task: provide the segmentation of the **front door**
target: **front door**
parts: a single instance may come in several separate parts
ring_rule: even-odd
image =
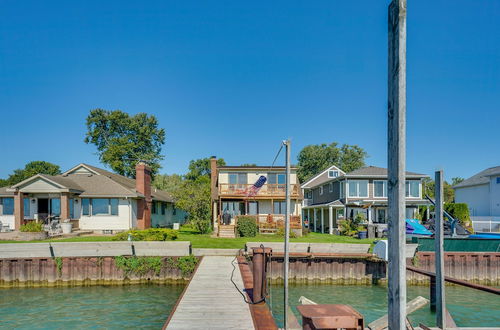
[[[45,198],[39,198],[38,201],[38,209],[37,207],[38,218],[43,221],[44,220],[46,219],[49,213],[49,199]]]
[[[222,209],[223,213],[227,211],[231,216],[231,219],[234,219],[235,216],[245,214],[245,212],[244,203],[239,201],[225,201],[223,202],[222,203]]]

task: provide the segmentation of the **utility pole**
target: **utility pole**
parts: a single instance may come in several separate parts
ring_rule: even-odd
[[[389,231],[388,244],[389,255],[388,270],[388,323],[389,329],[405,329],[406,309],[406,282],[405,237],[406,233],[405,216],[406,202],[405,198],[406,128],[406,0],[392,0],[388,12],[388,154],[388,227]]]
[[[283,143],[286,148],[286,201],[285,224],[285,236],[284,259],[284,329],[287,330],[287,320],[289,307],[288,290],[289,268],[289,246],[290,224],[290,206],[291,202],[290,195],[290,178],[291,174],[290,157],[290,150],[291,144],[290,140],[284,140]]]
[[[445,329],[445,318],[446,320],[445,311],[446,307],[445,303],[444,280],[444,242],[443,235],[444,237],[443,212],[443,170],[435,171],[435,195],[436,199],[435,204],[435,265],[436,272],[435,283],[436,286],[434,291],[436,296],[434,301],[436,302],[436,324],[440,329]]]

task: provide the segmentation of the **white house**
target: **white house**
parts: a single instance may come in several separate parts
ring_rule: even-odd
[[[496,166],[482,171],[454,186],[455,194],[455,202],[460,203],[467,203],[475,231],[500,231],[500,166]]]
[[[18,230],[22,224],[32,220],[44,221],[49,217],[56,217],[62,220],[69,219],[73,222],[75,228],[100,232],[122,231],[134,228],[164,227],[176,222],[184,222],[185,213],[176,209],[172,197],[166,192],[151,188],[150,168],[145,163],[138,163],[136,167],[136,180],[129,178],[86,164],[80,164],[60,175],[55,176],[40,174],[33,176],[11,187],[0,188],[0,220],[3,226],[12,229]]]

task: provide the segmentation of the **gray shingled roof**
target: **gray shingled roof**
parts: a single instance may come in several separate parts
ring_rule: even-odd
[[[373,166],[368,166],[350,172],[346,174],[347,177],[364,176],[387,176],[388,172],[386,168],[377,167]],[[406,174],[407,177],[425,177],[428,175],[412,172],[407,171]]]
[[[80,197],[132,197],[145,197],[136,191],[136,185],[135,180],[86,164],[82,164],[100,175],[73,174],[65,175],[58,175],[54,176],[42,174],[39,176],[43,177],[69,189],[81,191]],[[169,193],[152,187],[152,196],[154,200],[173,202],[173,198]],[[15,193],[5,191],[9,187],[0,188],[0,195],[10,196]]]
[[[478,185],[485,184],[489,183],[490,178],[488,177],[496,175],[500,175],[500,166],[495,166],[497,167],[492,167],[482,171],[465,180],[458,184],[453,186],[454,189],[459,188]]]

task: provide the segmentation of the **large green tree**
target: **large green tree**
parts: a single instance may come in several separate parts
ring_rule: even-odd
[[[172,194],[174,196],[183,184],[183,178],[181,175],[175,174],[169,175],[163,174],[156,174],[153,181],[153,186],[157,188],[158,189],[163,190]]]
[[[427,194],[430,198],[435,199],[435,181],[429,178],[424,178],[423,181],[424,191],[424,195],[423,198]],[[446,181],[444,181],[443,184],[443,194],[444,202],[447,203],[453,203],[454,201],[454,191],[451,185]]]
[[[201,176],[193,180],[184,180],[181,186],[173,194],[176,201],[176,206],[188,213],[189,220],[200,232],[205,233],[209,231],[211,227],[211,207],[210,184],[210,178],[206,176]]]
[[[368,156],[364,149],[356,145],[343,144],[339,148],[338,143],[334,142],[329,144],[309,145],[304,147],[300,152],[298,156],[298,177],[301,182],[305,182],[311,177],[319,173],[332,165],[335,165],[344,171],[349,172],[362,167],[365,165],[365,158]]]
[[[210,177],[211,170],[210,165],[210,158],[201,158],[203,159],[191,160],[188,167],[188,172],[185,176],[187,180],[196,180],[198,177],[203,176]],[[226,164],[223,158],[219,158],[221,159],[217,159],[217,165],[222,166],[226,165]]]
[[[84,141],[89,144],[94,144],[97,148],[99,157],[101,162],[109,166],[114,171],[122,175],[130,177],[135,177],[135,166],[138,161],[145,161],[151,168],[154,175],[160,168],[160,161],[164,158],[161,154],[161,150],[165,140],[165,133],[164,129],[158,127],[158,122],[155,116],[144,113],[139,113],[134,116],[119,110],[110,111],[101,109],[96,109],[91,111],[86,121],[87,129],[86,137]]]
[[[43,161],[32,161],[27,163],[24,168],[14,170],[12,174],[10,174],[8,178],[0,180],[0,186],[11,186],[16,184],[34,175],[39,174],[56,175],[61,174],[60,167],[57,165],[49,162]]]

